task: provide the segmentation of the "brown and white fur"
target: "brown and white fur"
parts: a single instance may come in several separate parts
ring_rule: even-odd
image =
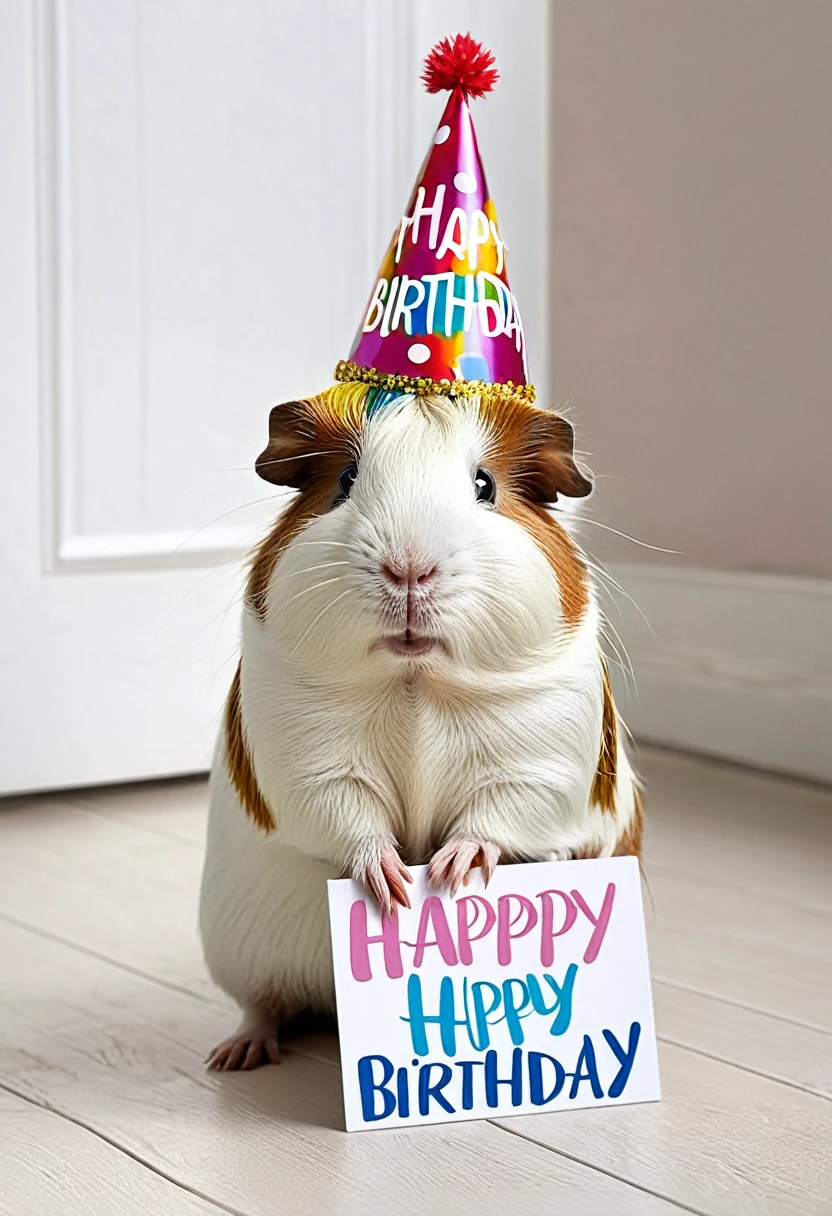
[[[455,892],[472,864],[481,866],[486,880],[497,861],[561,859],[639,852],[642,812],[599,645],[599,611],[586,564],[555,505],[560,496],[585,496],[592,484],[574,463],[572,429],[564,419],[509,394],[453,399],[404,395],[366,418],[363,387],[351,384],[271,411],[269,444],[256,465],[261,477],[300,491],[254,554],[243,615],[242,651],[215,757],[201,908],[201,933],[210,974],[245,1011],[241,1027],[208,1058],[214,1068],[249,1068],[277,1058],[279,1024],[304,1009],[335,1013],[325,880],[348,873],[365,882],[385,907],[407,902],[408,864],[430,863],[430,880]],[[495,503],[478,501],[473,479],[484,467],[496,481]],[[352,464],[358,471],[347,499],[339,493],[339,475]]]

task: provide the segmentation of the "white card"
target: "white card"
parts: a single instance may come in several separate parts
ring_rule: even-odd
[[[353,880],[330,880],[328,887],[347,1131],[363,1130],[658,1100],[661,1094],[638,862],[633,856],[607,859],[498,866],[486,890],[477,869],[455,899],[426,887],[426,867],[412,867],[411,908],[382,923],[375,901]]]

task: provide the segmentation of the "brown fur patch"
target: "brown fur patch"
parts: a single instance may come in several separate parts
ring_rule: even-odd
[[[487,466],[498,482],[497,511],[517,523],[528,532],[548,561],[558,581],[563,615],[569,626],[576,626],[581,619],[589,603],[589,576],[577,546],[562,525],[546,511],[543,504],[556,501],[558,494],[585,496],[591,488],[591,482],[578,470],[573,457],[573,433],[570,424],[553,412],[537,409],[517,397],[483,395],[479,415],[490,438]]]
[[[269,421],[269,442],[256,461],[256,470],[260,476],[274,484],[292,486],[301,492],[280,515],[271,531],[254,551],[246,588],[246,600],[260,617],[265,615],[266,595],[274,569],[283,551],[314,518],[329,511],[336,499],[339,474],[347,463],[358,460],[361,433],[364,421],[364,401],[367,386],[345,383],[307,400],[290,402],[272,408]]]
[[[552,504],[560,496],[583,497],[590,493],[592,486],[591,478],[578,469],[574,457],[574,435],[571,423],[553,411],[540,409],[529,404],[519,397],[485,393],[480,401],[480,417],[491,438],[493,454],[504,459],[514,491],[529,501]]]
[[[358,459],[360,438],[365,418],[366,385],[341,384],[311,398],[288,402],[274,407],[269,414],[269,442],[254,464],[258,475],[273,483],[306,490],[323,478],[335,479],[346,461]]]
[[[617,774],[617,753],[618,741],[617,718],[612,692],[607,664],[602,657],[601,662],[603,674],[603,706],[601,740],[598,764],[591,792],[591,802],[602,810],[614,816],[616,812],[615,798]]]
[[[619,856],[632,855],[640,857],[642,842],[644,813],[643,812],[643,802],[638,788],[634,786],[633,790],[634,800],[634,806],[633,815],[629,825],[617,843],[613,856]],[[603,844],[588,842],[580,848],[571,852],[572,859],[596,859],[601,856]]]
[[[512,494],[500,495],[498,490],[497,511],[516,522],[528,532],[551,566],[558,583],[562,612],[567,623],[574,627],[580,622],[589,602],[589,581],[587,569],[580,556],[579,550],[566,531],[539,504],[526,502]]]
[[[644,813],[642,797],[638,788],[634,785],[634,807],[632,819],[627,829],[621,838],[615,851],[615,856],[628,855],[640,856],[642,844]]]
[[[241,661],[237,667],[226,705],[225,724],[227,763],[232,783],[246,812],[258,826],[267,833],[272,831],[276,826],[271,812],[262,794],[254,772],[249,751],[244,738],[241,707]]]
[[[600,858],[603,846],[600,842],[595,844],[587,843],[579,849],[572,850],[570,856],[570,860],[578,860],[595,859]]]
[[[282,553],[313,519],[324,513],[331,507],[335,497],[339,467],[332,482],[321,478],[321,483],[301,492],[282,512],[271,530],[255,549],[252,558],[245,590],[245,601],[262,619],[265,615],[267,593],[275,567]]]

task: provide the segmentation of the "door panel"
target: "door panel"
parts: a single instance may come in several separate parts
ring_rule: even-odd
[[[419,59],[435,38],[458,26],[492,39],[506,82],[476,117],[503,228],[519,246],[511,268],[533,355],[542,326],[543,70],[545,5],[533,2],[519,25],[499,4],[320,0],[300,6],[266,0],[107,0],[9,0],[0,10],[0,162],[10,168],[0,198],[0,400],[4,473],[0,484],[1,634],[0,791],[133,779],[205,768],[236,652],[242,555],[270,521],[283,498],[250,471],[265,436],[270,403],[327,386],[337,359],[345,355],[383,249],[400,214],[440,105],[418,89]]]

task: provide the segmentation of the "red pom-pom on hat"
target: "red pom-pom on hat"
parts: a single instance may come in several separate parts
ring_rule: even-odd
[[[492,66],[495,61],[493,54],[469,34],[460,33],[453,37],[447,37],[436,44],[426,57],[422,79],[428,92],[435,93],[460,88],[468,96],[476,98],[490,92],[499,78],[499,72]]]

